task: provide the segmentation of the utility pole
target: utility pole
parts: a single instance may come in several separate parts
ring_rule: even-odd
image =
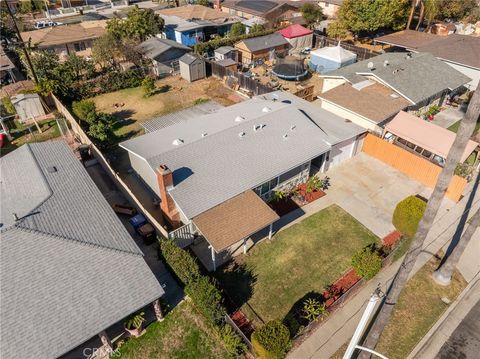
[[[31,62],[31,60],[18,28],[15,18],[8,4],[5,4],[10,17],[12,19],[15,31],[20,42],[29,68],[32,74],[33,79],[36,84],[38,84],[38,79],[35,71]]]

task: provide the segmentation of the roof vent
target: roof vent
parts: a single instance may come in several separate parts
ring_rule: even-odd
[[[291,125],[290,130],[293,131],[296,129],[296,125]]]
[[[406,58],[407,60],[412,59],[412,53],[408,52],[410,53],[407,53]]]
[[[14,217],[14,221],[18,221],[19,219],[18,215],[16,214],[18,213],[12,213],[13,217]]]
[[[179,138],[175,139],[172,143],[173,145],[178,146],[184,143],[185,142],[181,139],[177,139]]]
[[[267,113],[272,111],[272,109],[268,107],[264,107],[262,110],[263,113]]]
[[[254,132],[256,132],[260,130],[264,127],[266,126],[262,124],[255,124],[253,127]]]
[[[374,67],[374,63],[372,62],[368,62],[367,66],[371,71],[375,69]]]
[[[241,138],[243,138],[245,136],[245,132],[241,132],[237,135]]]
[[[58,171],[56,167],[54,166],[51,166],[47,167],[47,172],[50,173],[54,173]]]
[[[209,134],[205,132],[206,133],[202,133],[202,135],[200,136],[205,137]]]
[[[348,119],[345,119],[345,123],[351,123],[352,121]]]
[[[385,68],[386,67],[389,65],[389,61],[387,60],[385,60],[383,64]]]
[[[291,100],[286,99],[281,101],[282,103],[291,104],[292,103]]]
[[[235,122],[241,122],[245,120],[245,118],[241,116],[236,116],[235,118]]]
[[[288,137],[288,134],[286,133],[282,136],[285,141]]]

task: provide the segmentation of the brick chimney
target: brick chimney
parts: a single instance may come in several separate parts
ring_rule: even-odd
[[[178,210],[173,200],[168,192],[169,189],[173,187],[173,173],[167,166],[162,164],[159,167],[156,172],[161,202],[160,207],[162,211],[166,218],[174,228],[178,227],[180,224],[180,218]]]

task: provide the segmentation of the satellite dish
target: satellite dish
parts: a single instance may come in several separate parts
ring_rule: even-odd
[[[369,67],[367,68],[371,70],[375,67],[374,66],[373,62],[368,62],[367,67]]]

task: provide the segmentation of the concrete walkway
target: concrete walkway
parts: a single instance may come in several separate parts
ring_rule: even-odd
[[[379,284],[383,291],[386,291],[401,263],[398,261],[381,272],[341,308],[330,317],[318,330],[313,333],[298,347],[288,354],[288,358],[297,358],[301,359],[312,358],[328,358],[332,355],[345,343],[350,339],[372,292]],[[446,250],[457,229],[460,218],[468,208],[472,208],[468,213],[468,218],[472,216],[475,211],[480,205],[480,191],[475,191],[473,196],[468,195],[472,192],[473,183],[470,183],[462,200],[454,206],[450,200],[444,200],[433,226],[425,242],[423,251],[416,262],[412,276],[420,268],[436,253],[441,249]],[[478,254],[462,258],[464,267],[473,272],[478,263]]]
[[[464,108],[456,108],[450,107],[440,112],[440,113],[434,116],[432,123],[444,128],[448,128],[449,127],[463,118],[465,114]]]

